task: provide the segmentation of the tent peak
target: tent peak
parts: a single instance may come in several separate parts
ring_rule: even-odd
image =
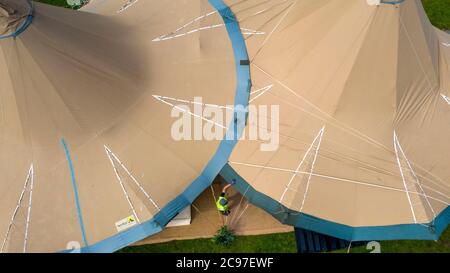
[[[0,0],[0,39],[8,38],[17,36],[21,33],[28,27],[32,20],[33,8],[33,3],[29,0]]]

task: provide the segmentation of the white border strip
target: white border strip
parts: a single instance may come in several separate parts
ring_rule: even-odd
[[[178,34],[166,34],[158,37],[152,40],[152,42],[158,42],[165,41],[189,35],[197,32],[214,29],[218,28],[223,27],[226,25],[224,24],[215,24],[217,25],[212,25],[194,29],[189,31]],[[265,33],[263,32],[250,29],[247,29],[241,28],[242,34],[247,35],[264,35]]]
[[[436,215],[435,211],[432,206],[421,184],[410,163],[403,150],[401,145],[400,144],[397,136],[395,136],[397,140],[398,147],[404,159],[406,160],[408,167],[410,170],[413,176],[416,181],[417,186],[418,185],[421,192],[424,195],[428,205],[432,212],[434,217],[433,219],[435,219],[437,215]]]
[[[199,105],[207,107],[215,107],[221,109],[233,110],[233,108],[226,106],[222,106],[214,104],[208,104],[192,101],[170,97],[163,96],[157,95],[153,95],[153,97],[159,100],[168,100],[177,102],[190,104],[195,105]]]
[[[214,121],[198,115],[184,109],[169,102],[168,102],[160,96],[156,95],[153,95],[153,97],[157,100],[174,108],[179,110],[180,111],[188,114],[192,116],[203,120],[209,123],[211,123],[223,129],[228,129],[227,127]],[[189,101],[184,101],[187,102]]]
[[[209,30],[221,27],[223,27],[226,25],[223,23],[214,25],[206,26],[194,29],[177,34],[177,33],[199,21],[211,16],[217,13],[217,11],[214,11],[198,17],[178,28],[174,31],[167,34],[162,35],[152,40],[152,42],[159,42],[173,39],[189,35],[200,31]],[[242,34],[247,35],[265,35],[266,33],[261,31],[250,29],[245,28],[241,28]]]
[[[260,89],[254,91],[249,94],[253,95],[259,93],[259,94],[254,97],[255,98],[250,99],[249,104],[251,103],[263,95],[268,92],[272,89],[274,85],[272,84],[270,85],[269,85]]]
[[[126,10],[131,7],[139,1],[140,0],[130,0],[125,4],[118,10],[117,11],[116,13],[120,14],[121,13],[125,11]]]
[[[31,181],[30,195],[29,199],[27,217],[26,228],[24,237],[24,241],[23,252],[25,253],[26,249],[26,245],[28,240],[28,230],[30,219],[31,213],[32,197],[32,193],[34,182],[34,168],[32,163],[25,181],[23,189],[21,193],[17,204],[11,218],[6,234],[0,250],[0,254],[4,252],[4,248],[5,246],[11,230],[14,223],[15,218],[22,203],[23,199],[24,196],[29,183]]]
[[[320,136],[319,141],[317,146],[312,164],[311,169],[307,182],[306,188],[302,202],[301,209],[300,207],[300,212],[302,212],[304,207],[305,202],[309,190],[310,182],[314,168],[318,155],[322,141],[325,129],[325,125],[321,130],[319,134]]]
[[[411,211],[413,217],[414,223],[417,223],[416,215],[415,214],[412,203],[410,195],[408,188],[406,184],[406,180],[404,175],[402,166],[400,160],[398,152],[398,145],[399,147],[397,135],[395,131],[394,130],[394,134],[393,138],[394,142],[394,146],[396,158],[400,172],[402,179],[404,187],[407,197]]]
[[[123,182],[115,165],[112,157],[111,156],[109,148],[105,145],[104,147],[107,155],[110,160],[112,166],[121,188],[128,203],[133,213],[133,214],[140,225],[140,220],[138,217],[134,207],[128,194],[123,184]]]
[[[31,181],[29,197],[28,208],[26,224],[24,239],[23,253],[25,253],[28,240],[28,233],[31,216],[32,201],[34,184],[34,168],[32,164],[30,168],[31,174]]]
[[[441,94],[442,98],[450,105],[450,98],[443,94]]]
[[[113,157],[120,165],[123,168],[127,174],[139,188],[146,197],[157,209],[159,211],[161,210],[159,206],[156,203],[150,196],[138,181],[126,167],[114,153],[105,145],[105,148]]]
[[[307,155],[309,154],[312,149],[318,138],[321,138],[325,127],[323,127],[319,132],[310,145],[307,150],[299,164],[294,172],[285,188],[285,189],[279,201],[281,204],[283,200],[293,181],[299,172],[300,169],[306,159]]]

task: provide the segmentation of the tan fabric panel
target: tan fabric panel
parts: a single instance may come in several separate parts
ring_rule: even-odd
[[[22,1],[4,0],[0,5],[0,35],[4,36],[12,34],[18,29],[22,26],[30,12],[31,8],[28,4]]]
[[[262,33],[246,36],[251,61],[253,91],[273,84],[271,89],[250,103],[257,105],[280,105],[280,148],[272,152],[261,151],[259,142],[247,140],[239,142],[230,159],[231,166],[255,188],[291,209],[342,224],[358,227],[430,222],[449,205],[450,198],[450,172],[448,166],[449,107],[441,96],[449,77],[442,60],[446,60],[446,51],[426,16],[420,1],[410,0],[398,5],[369,6],[366,1],[229,1],[242,27]],[[441,41],[448,39],[448,34],[438,33]],[[258,125],[250,124],[248,130]]]
[[[441,91],[443,95],[450,97],[450,41],[450,36],[446,33],[440,30],[436,29],[435,30],[439,38],[439,43],[440,41],[439,48],[440,56],[439,60],[440,68],[440,79]]]
[[[185,190],[200,174],[217,149],[219,141],[175,141],[171,135],[171,127],[175,119],[170,116],[172,107],[154,97],[158,96],[193,101],[195,96],[202,97],[204,104],[233,105],[236,87],[234,56],[225,27],[195,32],[165,40],[155,41],[157,37],[165,37],[185,25],[178,32],[185,33],[202,27],[223,23],[221,16],[204,0],[198,0],[179,4],[172,1],[141,1],[118,16],[107,16],[58,8],[36,3],[33,23],[17,39],[0,39],[0,142],[1,200],[0,243],[7,237],[3,252],[22,252],[24,244],[27,252],[48,252],[64,250],[71,241],[82,242],[68,162],[61,142],[62,137],[66,140],[72,158],[81,209],[88,242],[93,244],[117,234],[116,222],[134,214],[141,223],[150,219],[162,208]],[[25,184],[32,165],[34,186],[31,205],[31,214],[27,214],[30,183]],[[16,1],[0,0],[0,4],[15,8]],[[17,203],[21,213],[11,221]],[[8,233],[11,223],[18,227]],[[0,15],[2,22],[11,18]],[[22,202],[18,201],[25,186]],[[24,230],[29,235],[25,244]],[[202,20],[194,19],[209,14]],[[31,216],[27,225],[27,215]]]

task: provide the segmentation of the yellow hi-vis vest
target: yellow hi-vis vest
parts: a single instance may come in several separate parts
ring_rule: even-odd
[[[228,211],[228,204],[224,206],[221,205],[220,202],[222,200],[228,201],[227,198],[220,196],[216,203],[217,208],[220,212],[224,212]]]

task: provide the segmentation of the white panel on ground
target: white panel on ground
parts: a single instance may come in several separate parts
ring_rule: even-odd
[[[191,224],[191,208],[189,205],[188,207],[178,214],[172,221],[167,224],[167,227],[186,226]]]

